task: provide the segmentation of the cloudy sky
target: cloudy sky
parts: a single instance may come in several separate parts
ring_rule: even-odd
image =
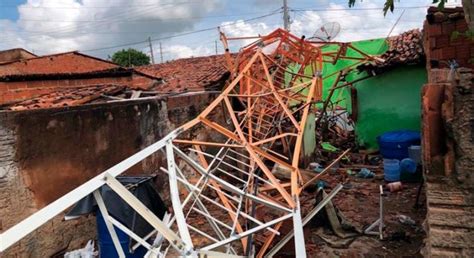
[[[152,39],[156,62],[160,61],[160,42],[164,60],[194,56],[215,54],[217,40],[217,51],[221,54],[223,50],[218,38],[217,25],[229,36],[247,36],[267,33],[282,25],[281,0],[54,0],[0,0],[0,50],[10,48],[21,47],[39,54],[45,54],[77,50],[93,55],[105,58],[120,49],[132,47],[149,53],[148,36]],[[399,17],[400,20],[393,29],[392,36],[409,29],[422,27],[426,9],[433,0],[402,0],[396,3],[396,10],[385,17],[381,14],[384,0],[359,0],[354,8],[348,9],[347,0],[288,0],[291,20],[291,30],[293,34],[310,36],[324,24],[331,22],[339,22],[341,30],[335,40],[342,41],[351,41],[364,39],[386,37]],[[234,43],[233,50],[237,50],[240,45]],[[462,0],[452,0],[453,5]]]

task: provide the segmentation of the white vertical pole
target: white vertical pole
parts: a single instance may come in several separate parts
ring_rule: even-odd
[[[100,188],[93,192],[94,197],[99,207],[99,209],[105,222],[106,226],[111,237],[116,250],[120,258],[124,258],[126,257],[119,240],[114,227],[112,223],[111,223],[109,219],[109,215],[107,209],[100,193]]]
[[[181,238],[186,245],[187,248],[192,248],[193,244],[188,230],[187,225],[183,211],[178,187],[176,170],[176,166],[174,158],[174,152],[172,142],[171,140],[166,143],[166,152],[168,168],[169,179],[170,195],[172,201],[173,211],[176,219],[179,232]]]

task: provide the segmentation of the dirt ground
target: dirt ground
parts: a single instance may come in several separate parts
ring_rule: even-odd
[[[365,179],[349,176],[342,170],[327,173],[322,179],[328,185],[325,190],[328,194],[338,183],[343,183],[344,188],[333,198],[333,205],[344,215],[346,222],[354,227],[347,231],[357,236],[344,239],[336,236],[324,218],[326,212],[324,209],[305,227],[306,245],[309,257],[421,257],[420,252],[423,246],[423,241],[425,234],[422,225],[426,213],[424,191],[420,196],[420,207],[415,209],[415,202],[419,183],[404,183],[402,191],[391,193],[387,191],[384,200],[384,239],[380,240],[377,236],[362,235],[361,232],[379,218],[379,186],[384,184],[381,172],[376,173],[376,177],[371,179]],[[290,257],[294,256],[293,248],[290,246],[283,248],[278,257]],[[413,224],[400,222],[400,215],[404,215],[414,220]],[[303,213],[314,207],[314,200],[312,205],[304,205]],[[315,194],[308,193],[303,198],[314,198]],[[311,201],[303,201],[300,203],[310,203]]]

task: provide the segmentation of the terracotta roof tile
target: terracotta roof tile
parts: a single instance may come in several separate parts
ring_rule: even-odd
[[[20,110],[33,109],[48,108],[69,106],[73,106],[85,104],[99,98],[104,94],[115,94],[127,88],[123,86],[111,85],[95,85],[93,86],[82,87],[66,88],[59,88],[53,92],[37,97],[14,104],[9,107],[10,110]]]
[[[388,38],[389,49],[383,54],[379,57],[385,61],[381,62],[371,63],[367,63],[358,67],[361,70],[369,70],[377,72],[380,71],[395,67],[399,65],[419,64],[425,62],[425,56],[423,48],[422,32],[418,29],[414,29],[405,32],[399,35]]]
[[[226,80],[229,74],[225,66],[225,60],[224,55],[215,55],[213,56],[188,58],[175,60],[160,64],[137,67],[136,70],[149,75],[163,79],[164,83],[157,87],[155,90],[163,92],[179,92],[203,90],[209,90],[220,83]]]
[[[0,76],[13,75],[49,74],[74,73],[83,73],[103,70],[120,67],[118,65],[106,60],[104,60],[91,56],[76,52],[68,52],[66,53],[62,53],[50,55],[36,57],[28,59],[9,62],[0,64]]]

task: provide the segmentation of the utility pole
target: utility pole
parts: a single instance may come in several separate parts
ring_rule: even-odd
[[[217,55],[218,54],[218,50],[217,39],[215,42],[215,54]]]
[[[159,45],[160,49],[160,58],[162,64],[163,62],[163,55],[162,48],[162,44],[160,41]]]
[[[283,21],[284,29],[288,31],[290,31],[290,22],[289,11],[288,7],[287,0],[283,0]]]
[[[151,37],[148,37],[148,39],[150,51],[152,64],[155,64],[154,54],[151,40]]]

